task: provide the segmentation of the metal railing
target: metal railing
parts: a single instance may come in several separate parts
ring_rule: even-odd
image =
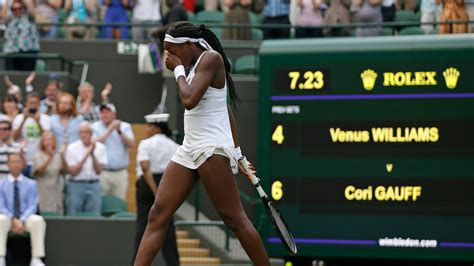
[[[75,67],[80,67],[81,69],[80,74],[78,79],[80,84],[84,83],[87,79],[89,65],[86,61],[80,60],[71,60],[67,59],[60,54],[56,53],[16,53],[10,54],[0,53],[0,59],[13,58],[33,58],[41,60],[45,60],[45,62],[48,66],[48,62],[55,61],[59,62],[59,67],[58,71],[67,72],[72,75]]]

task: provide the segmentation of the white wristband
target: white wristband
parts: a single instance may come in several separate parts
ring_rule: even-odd
[[[176,66],[173,72],[174,72],[174,75],[177,82],[180,76],[184,76],[185,78],[185,70],[183,65],[179,65],[177,66]]]
[[[240,160],[243,157],[240,147],[241,146],[234,148],[234,157],[236,160]]]

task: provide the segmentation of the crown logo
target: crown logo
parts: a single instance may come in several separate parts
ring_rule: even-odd
[[[446,85],[449,89],[453,89],[457,86],[457,82],[460,75],[460,73],[456,68],[450,67],[443,72],[443,74],[445,81]]]
[[[370,69],[368,69],[363,72],[362,71],[361,77],[364,89],[368,91],[372,90],[374,87],[377,76],[377,73],[374,71]]]

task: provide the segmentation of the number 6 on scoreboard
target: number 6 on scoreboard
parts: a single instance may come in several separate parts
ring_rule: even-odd
[[[278,125],[275,130],[273,134],[272,135],[272,141],[274,141],[278,143],[278,144],[282,144],[284,140],[283,127],[282,125]]]

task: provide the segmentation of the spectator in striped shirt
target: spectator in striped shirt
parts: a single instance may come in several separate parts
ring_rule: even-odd
[[[10,172],[7,165],[8,155],[11,153],[17,153],[21,151],[21,147],[19,143],[13,141],[12,134],[12,127],[11,123],[8,119],[2,118],[0,121],[0,179],[2,179]]]

